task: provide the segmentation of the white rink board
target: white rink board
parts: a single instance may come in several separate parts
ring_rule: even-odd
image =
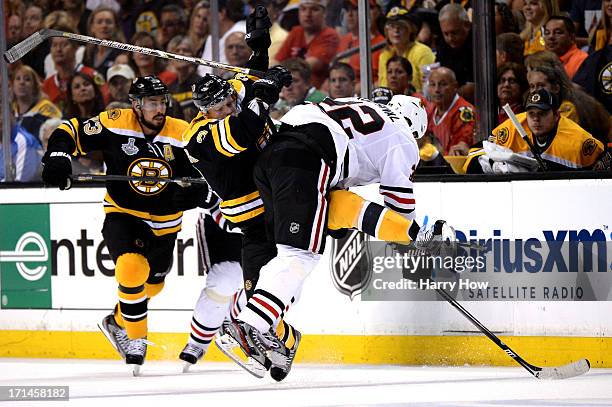
[[[491,237],[494,229],[500,230],[503,238],[542,238],[542,230],[604,230],[609,241],[612,218],[608,202],[612,202],[612,180],[569,180],[478,183],[418,183],[415,188],[417,199],[417,221],[426,216],[446,219],[460,231],[476,230],[479,238]],[[64,239],[71,241],[75,249],[75,275],[69,275],[69,261],[65,250],[59,249],[57,275],[52,277],[53,310],[0,310],[0,329],[97,330],[95,323],[116,302],[116,284],[114,278],[102,274],[96,263],[96,251],[102,242],[101,229],[104,215],[101,202],[105,192],[102,188],[74,189],[64,192],[48,189],[0,189],[0,204],[15,203],[50,203],[51,239],[57,241]],[[473,326],[445,302],[362,302],[357,298],[352,301],[333,287],[328,249],[321,261],[306,282],[299,303],[293,307],[287,318],[309,334],[343,334],[374,335],[378,334],[441,335],[453,331],[474,331]],[[606,311],[606,303],[584,302],[468,302],[464,305],[492,330],[510,335],[555,336],[608,336],[612,334],[612,313]],[[194,233],[197,211],[188,211],[184,217],[184,230],[178,235],[185,246],[181,261],[177,256],[163,292],[151,301],[150,323],[152,331],[183,332],[194,304],[204,283],[205,277],[198,275]],[[370,200],[380,201],[376,185],[355,190]],[[94,271],[89,277],[80,265],[85,259],[82,252],[87,254],[86,267]],[[94,242],[78,246],[83,233]],[[112,261],[102,261],[105,267],[112,268]],[[183,275],[178,275],[178,262],[183,267]]]

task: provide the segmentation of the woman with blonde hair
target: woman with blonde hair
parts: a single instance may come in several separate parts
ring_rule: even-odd
[[[593,30],[589,38],[589,53],[599,51],[608,45],[612,45],[612,0],[602,0],[602,16],[596,30]]]
[[[119,21],[116,13],[111,7],[102,6],[95,9],[90,15],[88,19],[88,35],[99,39],[126,42],[118,23]],[[97,71],[104,77],[106,77],[106,72],[114,63],[115,59],[122,51],[112,48],[99,46],[92,44],[87,44],[83,60],[84,65],[91,67]]]
[[[525,41],[525,48],[524,55],[526,56],[545,49],[544,44],[544,39],[542,33],[543,27],[550,17],[559,13],[557,0],[525,0],[523,7],[523,11],[526,21],[525,27],[520,34],[521,38]]]
[[[421,69],[422,66],[434,63],[435,57],[431,49],[427,46],[417,41],[416,39],[418,32],[418,23],[414,20],[414,16],[409,14],[407,10],[401,7],[393,7],[386,16],[387,20],[384,29],[388,46],[380,53],[379,62],[378,78],[379,86],[388,87],[387,70],[387,64],[390,58],[395,55],[401,56],[408,60],[412,67],[412,83],[416,90],[420,92],[423,85],[423,75]]]
[[[209,26],[208,21],[210,10],[210,4],[209,0],[201,0],[196,4],[191,12],[189,19],[189,28],[187,34],[193,45],[196,51],[194,55],[202,55],[202,53],[206,39],[209,34]]]
[[[63,115],[58,107],[43,96],[41,89],[41,83],[38,74],[29,65],[21,65],[13,72],[10,83],[11,93],[11,110],[18,123],[33,135],[38,135],[40,127],[47,119],[54,118],[59,118]]]

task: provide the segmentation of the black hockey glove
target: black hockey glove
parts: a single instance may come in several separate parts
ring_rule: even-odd
[[[45,184],[53,186],[58,186],[60,190],[66,190],[70,188],[73,180],[71,178],[72,174],[71,157],[68,153],[55,151],[47,151],[43,157],[42,162],[43,165],[42,178]]]
[[[290,72],[285,68],[279,65],[268,70],[263,78],[254,82],[253,87],[254,95],[269,105],[273,105],[278,101],[280,92],[283,87],[290,86],[292,82],[292,77]]]
[[[172,198],[173,206],[176,211],[184,211],[198,207],[205,207],[207,202],[208,192],[208,186],[205,184],[192,184],[185,187],[178,185]]]
[[[271,46],[271,40],[269,30],[272,24],[265,7],[260,5],[256,7],[254,11],[247,17],[246,23],[247,33],[245,37],[245,40],[248,46],[254,51],[265,51]]]

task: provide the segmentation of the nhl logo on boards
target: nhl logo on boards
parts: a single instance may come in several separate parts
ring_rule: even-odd
[[[367,246],[369,240],[369,236],[362,232],[355,230],[350,230],[348,234],[344,237],[339,239],[332,239],[332,248],[330,269],[333,283],[338,290],[352,299],[363,291],[368,285],[372,276],[372,266],[371,256]]]
[[[291,222],[289,229],[289,230],[292,234],[296,234],[299,232],[300,228],[300,227],[299,223],[295,222]]]
[[[131,137],[128,139],[128,143],[122,144],[121,147],[123,151],[126,155],[134,155],[138,153],[139,149],[135,145],[135,138]]]

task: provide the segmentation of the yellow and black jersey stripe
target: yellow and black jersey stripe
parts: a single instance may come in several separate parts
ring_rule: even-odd
[[[182,220],[182,212],[178,212],[164,215],[155,215],[148,212],[134,210],[122,207],[113,200],[109,193],[107,193],[104,199],[104,209],[105,213],[124,213],[142,219],[151,229],[156,236],[161,236],[173,233],[177,233],[181,230]]]
[[[223,201],[220,205],[220,210],[224,217],[231,222],[236,223],[244,222],[262,214],[264,211],[263,203],[260,196],[259,192],[257,191],[252,193],[238,198]]]

